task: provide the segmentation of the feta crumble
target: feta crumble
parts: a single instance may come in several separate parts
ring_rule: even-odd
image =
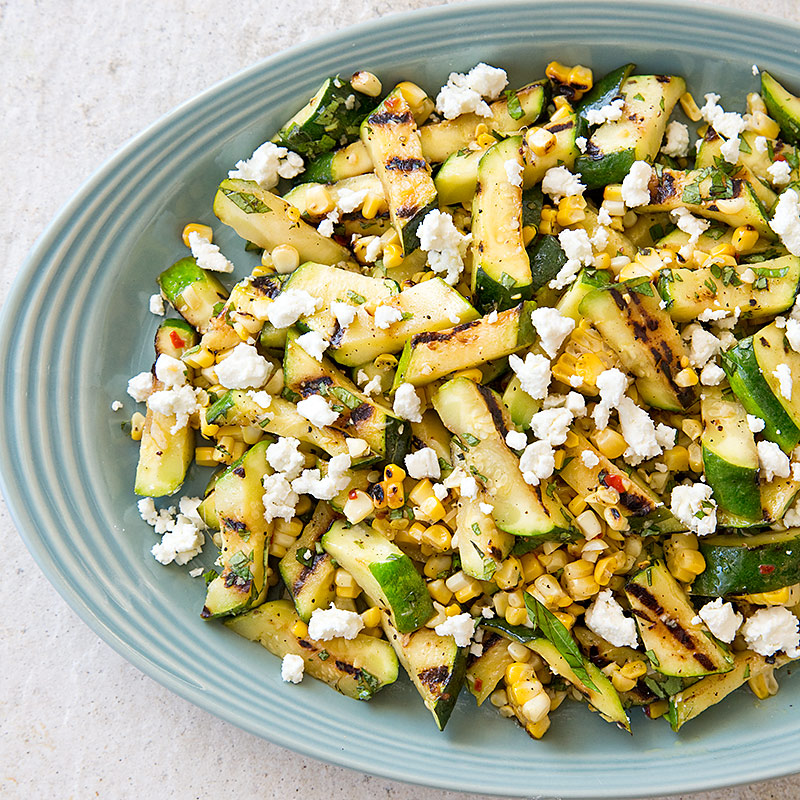
[[[424,217],[417,230],[421,250],[427,251],[428,263],[435,274],[444,273],[444,281],[453,287],[457,283],[464,267],[464,257],[471,237],[463,234],[457,229],[450,215],[437,209],[433,209]]]
[[[602,430],[607,428],[611,409],[617,408],[625,394],[628,384],[628,379],[618,368],[611,368],[603,371],[596,379],[596,383],[600,396],[600,401],[596,404],[592,417],[598,429]]]
[[[720,352],[722,343],[718,337],[698,325],[690,326],[690,345],[688,354],[690,363],[693,367],[701,369],[715,356]]]
[[[362,390],[366,396],[370,396],[382,393],[382,385],[380,375],[376,375],[364,385]]]
[[[180,514],[176,520],[174,526],[164,534],[161,541],[153,545],[150,552],[158,562],[164,565],[174,562],[179,565],[183,565],[201,553],[204,542],[203,533],[189,520]]]
[[[302,289],[287,289],[276,296],[267,308],[267,318],[273,326],[280,329],[287,328],[295,324],[301,316],[307,316],[313,314],[321,304],[320,300],[312,296]]]
[[[494,505],[484,502],[479,502],[479,508],[482,513],[488,516],[492,513],[494,509]]]
[[[243,342],[235,347],[229,355],[215,366],[215,370],[219,383],[224,387],[230,389],[258,389],[264,385],[272,373],[272,365],[260,355],[254,346]]]
[[[199,267],[207,270],[224,273],[229,273],[233,271],[234,267],[232,263],[222,254],[219,247],[211,243],[207,238],[202,236],[195,231],[191,231],[188,236],[188,240],[192,255],[195,259]]]
[[[346,441],[348,452],[351,458],[358,458],[368,453],[370,448],[368,443],[363,439],[355,437],[349,437]]]
[[[790,368],[786,363],[778,365],[772,374],[777,379],[780,393],[784,399],[791,400],[792,396],[793,382]]]
[[[555,358],[564,340],[575,329],[575,323],[573,319],[564,316],[555,308],[543,307],[535,308],[531,313],[531,321],[539,336],[542,347],[550,358]]]
[[[154,383],[154,378],[151,372],[147,371],[138,374],[129,379],[127,386],[127,393],[137,402],[145,402],[152,391]]]
[[[295,509],[300,497],[293,489],[288,475],[277,472],[263,477],[262,484],[264,491],[262,498],[265,520],[269,522],[279,518],[289,522],[295,515]]]
[[[766,171],[770,178],[773,185],[780,188],[789,184],[792,170],[788,162],[780,160],[770,165]]]
[[[348,303],[337,301],[333,301],[330,305],[330,309],[334,316],[341,330],[346,330],[351,325],[355,318],[356,314],[356,308]]]
[[[402,320],[403,315],[400,309],[390,306],[381,304],[376,307],[374,315],[375,326],[380,329],[387,329],[396,323]]]
[[[325,350],[331,345],[318,331],[312,330],[297,337],[296,342],[306,353],[317,361],[321,361]]]
[[[526,483],[533,486],[538,485],[540,481],[551,477],[555,468],[555,455],[552,446],[546,441],[538,441],[527,445],[520,458],[520,470]]]
[[[155,363],[155,372],[157,380],[164,384],[165,388],[170,389],[185,384],[187,368],[183,362],[165,353],[161,353],[158,357]]]
[[[165,316],[166,310],[164,300],[160,294],[152,294],[149,299],[149,310],[151,314],[159,316]]]
[[[781,194],[775,207],[772,219],[769,224],[771,229],[777,234],[790,253],[796,256],[800,256],[800,196],[795,189],[787,189]]]
[[[541,183],[542,191],[552,197],[554,201],[558,201],[567,196],[571,196],[582,195],[586,187],[580,180],[578,176],[569,171],[565,166],[558,166],[548,169],[543,178]]]
[[[313,611],[308,624],[308,636],[315,641],[325,641],[339,637],[349,640],[353,640],[364,627],[363,621],[360,615],[352,611],[339,609],[332,602],[328,609],[317,608]]]
[[[469,645],[472,639],[475,627],[475,622],[467,612],[449,617],[446,620],[435,627],[435,633],[441,636],[452,636],[455,642],[458,647],[465,647]]]
[[[508,182],[513,186],[518,187],[522,187],[522,181],[523,165],[517,160],[512,158],[505,161],[504,166]]]
[[[122,402],[118,400],[113,400],[110,406],[112,412],[116,412],[119,411],[123,408],[123,404]]]
[[[336,203],[339,210],[344,213],[351,213],[361,207],[369,193],[369,189],[364,189],[356,191],[343,187],[338,189]]]
[[[284,147],[278,146],[271,142],[265,142],[254,151],[249,159],[237,161],[233,170],[228,171],[228,177],[232,179],[239,179],[256,182],[264,189],[272,189],[278,184],[279,178],[292,178],[304,171],[304,162],[300,156]]]
[[[661,455],[662,449],[658,441],[655,425],[647,411],[639,406],[629,397],[624,396],[617,407],[621,430],[623,436],[628,445],[623,457],[628,464],[635,466],[648,459]]]
[[[405,464],[409,476],[414,479],[432,478],[436,480],[440,479],[441,475],[441,471],[436,452],[432,447],[425,447],[415,452],[405,455]]]
[[[722,381],[725,376],[724,370],[715,363],[710,362],[701,370],[700,377],[700,383],[705,386],[716,386]]]
[[[505,71],[481,62],[465,74],[452,72],[449,76],[447,84],[440,89],[436,99],[436,111],[446,119],[453,119],[465,113],[474,113],[479,116],[490,117],[492,112],[485,100],[495,100],[508,83]]]
[[[523,450],[527,445],[527,438],[525,433],[511,430],[507,432],[505,439],[507,446],[513,450]]]
[[[649,183],[653,172],[650,164],[644,161],[637,161],[632,164],[630,171],[623,180],[621,188],[623,201],[628,208],[633,208],[649,204],[650,198]]]
[[[666,129],[666,140],[661,149],[662,153],[670,157],[676,158],[687,157],[689,150],[689,131],[686,125],[677,121],[671,121]]]
[[[345,453],[333,457],[329,462],[327,474],[323,476],[320,469],[305,469],[299,477],[294,479],[291,484],[293,491],[299,494],[308,494],[319,500],[330,500],[337,494],[347,488],[350,478],[348,471],[351,465],[351,457]]]
[[[301,656],[294,654],[288,653],[282,658],[281,669],[281,677],[284,682],[295,684],[299,684],[303,679],[305,664],[304,660]]]
[[[594,126],[609,122],[617,121],[621,119],[625,102],[623,98],[616,98],[606,105],[598,109],[589,109],[586,114],[586,120],[588,124]]]
[[[338,419],[339,414],[333,410],[327,400],[320,395],[315,394],[297,402],[297,410],[300,415],[317,427],[324,427],[332,424]]]
[[[790,462],[789,458],[781,449],[778,444],[770,441],[758,441],[757,447],[760,469],[766,482],[770,482],[775,477],[785,478],[789,477],[790,471]]]
[[[447,498],[448,494],[448,490],[443,484],[439,483],[434,483],[432,488],[434,493],[438,500],[442,501]]]
[[[711,633],[722,642],[731,643],[743,621],[742,615],[735,612],[730,602],[724,603],[720,597],[707,603],[699,610],[698,616],[706,625]]]
[[[468,499],[472,499],[476,497],[478,492],[478,485],[476,479],[471,476],[465,476],[461,478],[459,486],[459,492],[461,496]]]
[[[586,137],[580,136],[575,138],[575,143],[580,153],[585,153],[586,151],[588,141]]]
[[[177,388],[153,392],[147,400],[147,405],[153,412],[168,416],[175,416],[175,422],[169,431],[173,434],[187,426],[190,415],[196,412],[198,408],[195,391],[191,385],[185,385]]]
[[[748,647],[755,652],[763,656],[770,656],[780,651],[785,651],[788,656],[794,658],[800,656],[800,633],[798,629],[798,618],[785,607],[776,606],[760,609],[744,622],[741,630]]]
[[[616,647],[628,646],[634,648],[638,647],[638,636],[635,621],[631,618],[625,616],[622,608],[613,596],[611,590],[605,589],[598,594],[590,607],[586,610],[584,619],[587,627],[599,636]]]
[[[600,460],[596,453],[590,450],[584,450],[581,454],[581,460],[584,465],[585,466],[590,469],[596,466],[600,463]]]
[[[674,516],[690,530],[700,536],[709,535],[715,531],[717,521],[716,516],[717,504],[712,498],[712,488],[704,483],[696,483],[692,485],[683,485],[675,486],[672,492],[670,504],[670,509]]]
[[[393,403],[393,411],[399,416],[412,422],[421,422],[422,418],[422,403],[420,398],[415,390],[413,385],[409,383],[402,383],[396,390]]]
[[[566,440],[574,415],[566,408],[551,408],[532,414],[530,426],[532,431],[536,438],[545,441],[553,447],[563,444]]]
[[[764,430],[765,426],[765,421],[755,415],[747,414],[747,423],[750,431],[754,433],[758,433]]]
[[[545,399],[551,378],[551,366],[549,361],[545,356],[528,352],[524,361],[516,354],[509,355],[508,364],[519,380],[522,390],[534,399]]]
[[[583,229],[564,229],[557,234],[560,245],[566,256],[567,260],[560,269],[555,278],[548,282],[548,286],[553,289],[559,290],[564,288],[573,281],[582,267],[590,264],[594,257],[592,245],[587,232]]]
[[[793,318],[791,318],[786,321],[785,334],[787,340],[791,348],[796,352],[800,352],[800,321]]]
[[[269,445],[266,451],[266,460],[275,472],[284,473],[287,478],[291,479],[299,475],[305,462],[305,455],[298,449],[300,444],[299,440],[293,437],[279,437],[276,442]]]

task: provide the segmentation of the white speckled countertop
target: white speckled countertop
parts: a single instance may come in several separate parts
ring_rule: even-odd
[[[437,4],[434,0],[394,0],[390,5],[372,0],[137,0],[0,0],[0,102],[4,119],[0,155],[7,200],[0,206],[0,298],[4,298],[18,269],[39,232],[91,172],[138,131],[182,101],[232,73],[297,42],[385,14]],[[19,539],[4,504],[0,500],[0,531],[5,567],[0,596],[0,798],[173,798],[177,800],[222,796],[271,798],[308,797],[334,800],[462,798],[477,797],[407,786],[317,762],[253,737],[187,703],[136,670],[102,642],[71,611],[44,578]],[[800,798],[799,776],[757,785],[696,795],[697,800],[755,800]],[[761,11],[800,22],[797,0],[718,0],[721,5]]]

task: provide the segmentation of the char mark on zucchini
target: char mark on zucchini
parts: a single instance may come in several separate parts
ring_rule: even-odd
[[[428,668],[418,673],[419,680],[432,691],[440,690],[441,684],[446,683],[450,675],[450,669],[445,665]]]
[[[429,343],[448,341],[459,333],[480,324],[480,320],[459,324],[453,328],[440,332],[432,331],[428,331],[416,334],[412,338],[412,346]]]
[[[676,194],[675,178],[671,173],[665,172],[660,181],[656,181],[654,189],[650,189],[651,197],[650,203],[654,204],[662,204],[666,202]]]
[[[298,386],[299,393],[305,398],[315,394],[325,394],[325,390],[329,387],[333,385],[333,380],[328,376],[320,376],[320,377],[304,381]]]
[[[508,429],[506,425],[503,412],[497,400],[497,396],[489,389],[478,383],[477,388],[484,400],[494,423],[497,429],[501,434],[504,439],[508,432]]]
[[[250,284],[259,294],[271,298],[277,297],[281,290],[281,286],[280,282],[268,276],[264,275],[253,278]]]
[[[417,214],[420,209],[418,205],[413,204],[411,205],[404,205],[399,207],[396,211],[396,216],[403,219],[408,219],[412,218]]]
[[[570,120],[559,124],[553,125],[548,126],[548,130],[553,134],[566,130],[568,130],[574,127],[574,121]]]
[[[350,421],[353,423],[360,423],[366,421],[375,413],[375,407],[368,403],[363,403],[354,409],[353,409],[350,415]]]
[[[390,170],[395,170],[409,173],[414,171],[427,169],[427,163],[424,159],[412,158],[401,158],[395,155],[385,163],[385,169]]]
[[[409,111],[398,113],[387,111],[383,111],[372,114],[368,119],[368,125],[379,126],[393,124],[405,124],[413,122],[413,115]]]

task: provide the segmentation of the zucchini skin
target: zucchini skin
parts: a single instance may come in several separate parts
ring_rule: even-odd
[[[598,110],[606,106],[619,95],[625,82],[637,66],[632,63],[627,63],[608,73],[593,85],[592,89],[584,95],[576,109],[581,118],[585,120],[589,110]]]
[[[719,508],[736,517],[751,521],[761,521],[762,514],[757,471],[741,466],[731,464],[712,451],[707,446],[703,446],[703,462],[706,479],[712,487]]]
[[[800,100],[785,89],[769,72],[761,71],[761,93],[769,113],[779,124],[783,138],[791,144],[800,144]]]

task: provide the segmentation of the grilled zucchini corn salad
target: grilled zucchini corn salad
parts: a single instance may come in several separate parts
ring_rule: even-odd
[[[310,102],[221,182],[213,202],[214,215],[242,238],[223,255],[207,225],[187,223],[182,236],[191,253],[162,272],[149,309],[163,316],[166,302],[181,316],[163,320],[155,336],[156,363],[129,382],[129,394],[148,408],[131,419],[132,438],[141,441],[135,488],[141,515],[162,537],[151,551],[160,562],[185,564],[201,552],[206,528],[219,550],[201,613],[281,657],[282,679],[296,684],[307,673],[351,697],[366,701],[405,670],[442,730],[463,688],[540,739],[562,700],[577,700],[627,731],[632,706],[676,729],[745,684],[762,700],[778,691],[775,670],[800,655],[800,448],[800,158],[800,101],[765,72],[743,115],[723,109],[714,93],[699,108],[680,76],[637,74],[630,63],[595,81],[591,69],[551,62],[543,79],[509,91],[505,71],[483,64],[450,77],[434,98],[407,80],[387,91],[369,72],[326,79]],[[191,464],[215,469],[203,496],[158,510],[153,500],[179,491]],[[229,257],[253,270],[229,289],[219,276],[234,270]]]

